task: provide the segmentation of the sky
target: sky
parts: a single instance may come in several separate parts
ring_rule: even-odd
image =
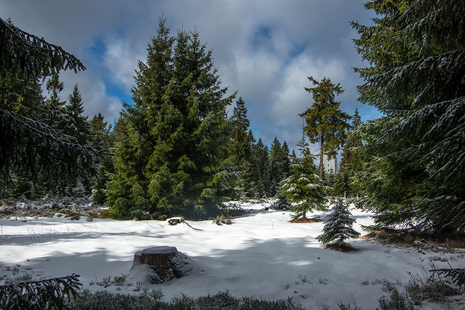
[[[190,0],[163,1],[159,0],[98,0],[65,1],[61,0],[5,0],[0,3],[0,17],[4,19],[10,18],[16,26],[25,31],[43,38],[50,43],[58,45],[81,60],[88,70],[81,72],[67,71],[60,73],[60,80],[64,82],[64,90],[61,94],[61,99],[67,99],[76,82],[82,95],[85,114],[91,117],[100,111],[111,124],[115,121],[122,106],[122,101],[131,103],[131,89],[134,85],[133,75],[139,60],[145,61],[147,44],[156,33],[159,17],[165,17],[174,37],[178,29],[200,32],[200,41],[212,50],[214,63],[221,77],[222,87],[228,87],[230,95],[238,90],[237,97],[242,97],[246,103],[250,125],[256,139],[260,138],[269,146],[276,136],[281,143],[286,141],[292,150],[301,138],[302,118],[298,116],[314,103],[311,94],[305,91],[304,87],[313,87],[306,77],[312,76],[318,80],[328,77],[346,91],[336,98],[341,104],[340,109],[352,115],[357,107],[363,121],[377,118],[382,115],[374,108],[357,102],[356,86],[364,83],[352,68],[368,66],[356,52],[352,39],[359,37],[349,21],[358,21],[363,24],[369,24],[374,12],[364,10],[363,4],[366,0]],[[312,152],[317,154],[318,146],[312,146]]]

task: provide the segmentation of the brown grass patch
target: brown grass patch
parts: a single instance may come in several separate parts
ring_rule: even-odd
[[[368,234],[360,237],[365,240],[375,240],[381,243],[393,245],[401,247],[413,247],[420,250],[423,249],[435,252],[443,251],[454,252],[458,249],[465,249],[465,235],[458,236],[450,235],[446,232],[426,233],[416,233],[410,230],[399,230],[388,228],[381,228],[381,229],[373,231]]]
[[[315,223],[324,221],[319,217],[309,218],[303,218],[302,217],[289,221],[292,223]]]

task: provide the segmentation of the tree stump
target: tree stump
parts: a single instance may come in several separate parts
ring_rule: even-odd
[[[176,278],[182,277],[188,274],[193,268],[189,264],[189,258],[184,254],[177,251],[176,247],[164,246],[159,246],[157,247],[151,247],[135,253],[131,271],[141,269],[146,269],[147,273],[147,278],[151,284],[157,284],[166,282]]]

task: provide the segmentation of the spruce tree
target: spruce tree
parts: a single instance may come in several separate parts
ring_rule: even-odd
[[[241,176],[236,181],[236,185],[237,193],[234,194],[243,201],[245,199],[251,195],[252,187],[252,174],[251,169],[252,147],[253,135],[249,128],[250,122],[247,117],[247,109],[244,101],[241,96],[236,102],[236,106],[234,107],[232,121],[232,133],[229,153]]]
[[[330,245],[334,245],[336,249],[343,250],[351,250],[352,248],[345,240],[352,238],[358,238],[360,235],[360,233],[354,230],[352,226],[355,220],[350,218],[351,214],[348,208],[348,204],[338,197],[335,204],[333,208],[332,213],[327,216],[325,220],[325,224],[323,229],[323,233],[315,238],[326,246]]]
[[[115,215],[119,217],[147,217],[162,218],[170,215],[181,214],[201,218],[209,213],[215,213],[228,192],[228,155],[223,152],[230,138],[230,125],[225,116],[226,106],[230,104],[235,95],[224,97],[228,88],[221,88],[217,70],[213,68],[212,52],[200,43],[198,32],[190,33],[179,31],[176,38],[170,36],[165,19],[160,19],[157,34],[148,46],[146,62],[139,62],[139,68],[135,77],[136,84],[132,89],[135,106],[124,105],[118,130],[121,131],[115,152],[114,161],[116,172],[111,177],[109,188],[109,202]]]
[[[61,70],[71,69],[76,71],[85,69],[82,63],[72,55],[64,51],[61,47],[48,43],[44,39],[25,32],[14,26],[11,22],[0,19],[0,75],[0,190],[2,194],[15,187],[15,183],[18,178],[23,178],[35,185],[42,184],[42,180],[70,181],[84,175],[91,175],[96,173],[93,160],[101,154],[92,148],[74,143],[59,129],[55,127],[57,123],[48,116],[45,104],[41,97],[39,80],[51,76],[57,76]]]
[[[314,158],[309,151],[307,143],[304,136],[297,144],[301,153],[301,157],[295,159],[292,168],[292,174],[287,178],[282,181],[280,190],[281,194],[287,198],[289,202],[293,204],[292,210],[295,214],[295,219],[302,217],[304,221],[307,219],[306,214],[315,210],[325,210],[326,197],[326,188],[315,173]]]
[[[363,157],[356,151],[363,146],[363,143],[360,134],[357,130],[362,124],[358,109],[356,109],[354,114],[352,118],[352,122],[351,126],[353,130],[349,131],[346,139],[344,143],[343,152],[341,158],[340,167],[348,170],[351,175],[362,170]]]
[[[76,83],[73,89],[73,93],[69,95],[67,104],[65,107],[65,111],[67,116],[67,120],[66,127],[64,130],[65,133],[75,138],[77,143],[81,145],[86,145],[91,138],[90,126],[87,120],[88,116],[83,116],[84,109],[81,95],[78,88]]]
[[[291,171],[290,153],[288,145],[286,141],[284,141],[282,146],[281,149],[281,166],[283,178],[287,178],[290,175]]]
[[[266,192],[269,187],[269,171],[268,162],[269,154],[268,147],[262,143],[261,137],[258,142],[252,146],[252,152],[253,156],[252,163],[252,181],[254,185],[253,191],[256,198],[262,198],[266,197]]]
[[[277,194],[279,189],[279,185],[283,178],[283,173],[282,164],[283,156],[280,142],[276,136],[270,147],[269,164],[269,179],[270,187],[268,188],[267,197],[273,197]]]
[[[340,103],[335,101],[335,96],[344,92],[339,83],[336,85],[326,78],[319,82],[312,77],[308,77],[309,81],[316,87],[309,88],[304,89],[313,95],[313,105],[303,113],[298,115],[304,118],[305,122],[304,129],[311,143],[320,143],[320,164],[319,168],[320,172],[320,180],[323,180],[323,157],[325,153],[329,159],[335,157],[346,136],[346,131],[351,126],[346,122],[351,118],[347,113],[343,112],[339,109]]]
[[[457,233],[463,231],[465,220],[459,207],[465,203],[464,186],[465,167],[462,163],[465,154],[464,148],[457,147],[464,144],[465,120],[463,116],[465,109],[465,89],[462,76],[465,70],[464,51],[465,2],[449,0],[407,0],[394,2],[377,0],[365,3],[365,8],[373,10],[381,17],[373,21],[374,25],[367,26],[356,23],[352,24],[361,36],[354,41],[358,51],[371,67],[354,69],[365,79],[364,85],[358,87],[361,102],[376,106],[386,116],[362,126],[363,137],[366,142],[365,155],[371,159],[360,179],[370,199],[365,199],[365,205],[376,212],[378,225],[407,225],[430,231],[444,230]]]

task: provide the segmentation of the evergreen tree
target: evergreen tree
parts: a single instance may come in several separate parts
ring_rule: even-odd
[[[340,103],[335,101],[335,96],[344,92],[339,83],[336,85],[332,83],[330,79],[325,78],[320,82],[316,81],[313,77],[308,77],[309,81],[316,87],[310,88],[305,88],[305,90],[312,94],[314,102],[305,112],[299,115],[304,118],[305,122],[304,129],[311,143],[320,143],[320,180],[323,180],[323,157],[326,153],[329,160],[335,156],[346,136],[346,131],[351,126],[346,122],[351,118],[347,113],[343,112],[339,109]]]
[[[342,200],[343,199],[338,198],[333,209],[332,213],[327,216],[325,220],[325,224],[323,229],[323,233],[315,238],[326,246],[330,244],[334,245],[339,249],[344,250],[348,250],[352,247],[344,241],[350,238],[358,238],[360,235],[360,233],[354,230],[352,226],[355,220],[350,218],[351,214],[348,208],[348,204]]]
[[[253,152],[252,169],[252,179],[254,186],[254,192],[256,198],[262,198],[266,197],[266,192],[269,187],[269,178],[268,161],[269,154],[267,146],[263,144],[263,143],[260,137],[258,141],[252,148]]]
[[[351,190],[350,185],[349,176],[346,170],[341,168],[335,176],[333,195],[346,198],[349,194]]]
[[[282,172],[283,178],[287,178],[290,174],[291,172],[291,168],[290,153],[288,145],[286,141],[284,141],[281,150],[281,157],[282,161],[281,162]]]
[[[247,109],[245,105],[245,101],[240,96],[234,108],[233,113],[233,127],[231,144],[230,148],[231,154],[234,158],[235,164],[239,166],[250,162],[251,154],[251,147],[249,133],[249,126],[250,122],[247,117]]]
[[[328,188],[328,195],[334,195],[334,191],[335,179],[336,176],[333,169],[331,168],[328,173],[324,175],[325,184]]]
[[[279,189],[279,185],[283,178],[282,162],[283,158],[282,153],[281,144],[276,136],[271,145],[269,159],[269,179],[270,187],[268,188],[267,197],[274,197],[277,193]]]
[[[465,168],[462,164],[465,150],[457,146],[464,144],[465,120],[463,116],[465,109],[465,87],[463,82],[465,41],[463,29],[465,22],[465,2],[449,0],[407,0],[394,2],[385,0],[369,1],[364,7],[374,10],[380,16],[371,27],[353,23],[361,37],[354,42],[363,59],[370,63],[371,67],[354,69],[364,78],[366,83],[358,88],[360,95],[359,100],[376,107],[387,116],[362,126],[363,138],[366,142],[363,154],[371,159],[362,175],[358,177],[370,198],[365,200],[365,205],[377,212],[377,224],[382,225],[406,224],[424,230],[436,231],[441,229],[458,232],[463,230],[465,223],[460,206],[465,203],[464,185]]]
[[[49,98],[45,100],[48,118],[47,122],[50,127],[61,130],[65,129],[65,124],[66,120],[64,107],[67,101],[60,101],[59,93],[63,90],[64,86],[62,81],[60,83],[58,74],[53,74],[47,82],[46,85],[46,89],[49,94]]]
[[[65,111],[67,116],[67,122],[65,130],[64,129],[65,133],[76,138],[76,142],[82,145],[86,145],[90,139],[91,135],[90,126],[87,120],[88,117],[82,115],[84,111],[82,100],[77,84],[76,83],[73,89],[73,93],[69,95],[68,103],[65,107]]]
[[[89,122],[91,134],[91,139],[88,144],[95,148],[107,152],[114,147],[114,142],[115,138],[111,137],[115,134],[110,132],[112,126],[104,121],[104,117],[101,113],[97,113]],[[110,175],[114,173],[115,171],[111,155],[107,153],[104,158],[98,162],[99,178],[94,180],[93,191],[91,198],[94,202],[103,205],[107,200],[107,195],[106,186],[110,179]]]
[[[179,31],[176,38],[170,36],[165,19],[160,19],[157,35],[148,46],[146,62],[139,62],[139,69],[135,75],[136,86],[132,89],[134,106],[125,105],[120,115],[120,124],[118,129],[121,133],[115,151],[114,162],[117,172],[112,175],[109,185],[109,202],[116,217],[134,217],[151,216],[157,218],[178,214],[201,217],[217,211],[228,191],[227,155],[223,151],[230,138],[230,124],[225,118],[226,106],[230,104],[234,96],[224,97],[228,88],[221,88],[217,70],[213,68],[212,52],[206,50],[206,46],[200,44],[198,32],[190,33]]]
[[[301,153],[301,158],[296,158],[292,168],[292,174],[287,178],[282,181],[281,194],[287,198],[289,202],[293,204],[292,210],[294,211],[296,219],[302,217],[305,221],[307,212],[311,212],[315,210],[325,210],[326,197],[326,191],[324,186],[317,175],[313,173],[315,172],[314,162],[314,158],[309,151],[307,142],[305,140],[305,136],[297,144]]]
[[[341,158],[340,166],[344,169],[347,169],[351,175],[362,170],[362,166],[363,160],[362,156],[356,151],[363,146],[362,140],[357,129],[362,124],[361,119],[357,108],[353,117],[351,126],[354,130],[349,131],[347,138],[345,141]]]
[[[79,60],[58,46],[48,43],[44,39],[25,32],[14,26],[11,22],[0,19],[0,76],[0,194],[2,195],[15,186],[16,181],[22,178],[33,184],[41,184],[42,179],[70,181],[84,175],[95,174],[94,158],[100,154],[91,148],[74,143],[47,118],[46,108],[41,96],[39,80],[51,76],[58,75],[59,71],[66,69],[79,70],[86,70]]]
[[[249,128],[249,121],[247,117],[247,109],[245,106],[245,101],[240,97],[236,102],[236,106],[234,107],[232,121],[232,138],[230,144],[230,151],[229,153],[232,157],[235,165],[239,171],[240,177],[236,182],[237,195],[238,195],[242,201],[251,195],[252,187],[252,174],[251,169],[252,147],[253,135]]]

